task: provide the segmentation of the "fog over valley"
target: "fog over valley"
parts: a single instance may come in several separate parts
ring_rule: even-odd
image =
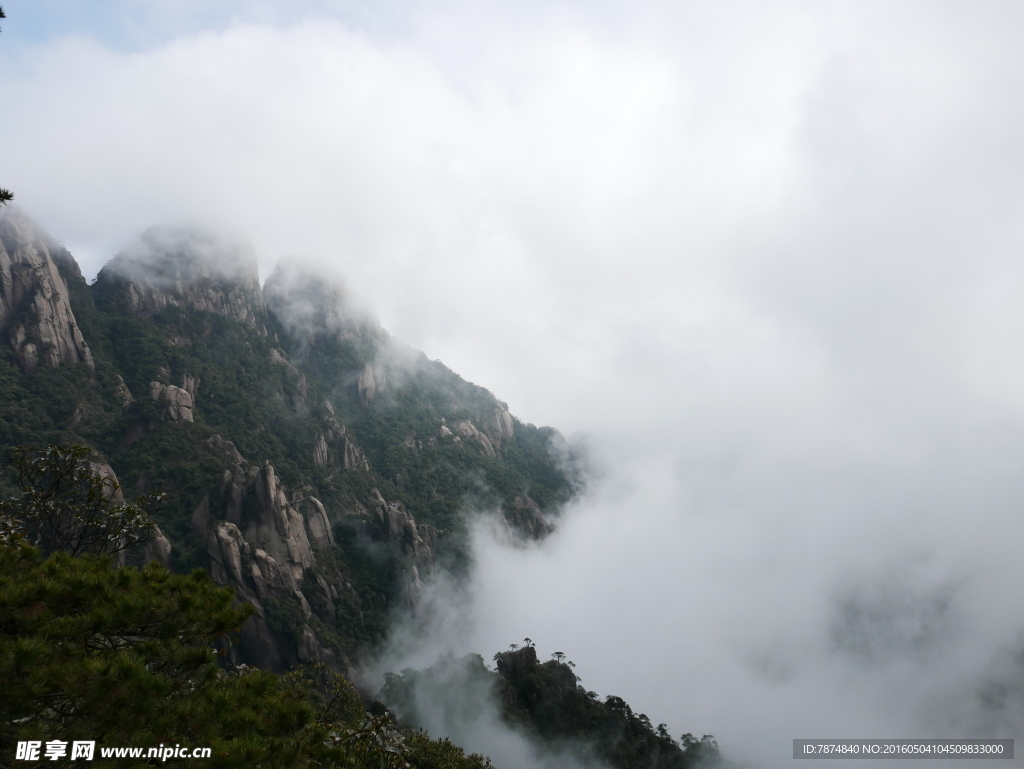
[[[301,0],[289,3],[102,0],[87,14],[68,0],[7,0],[0,44],[0,183],[74,255],[90,283],[115,253],[143,253],[138,236],[154,224],[214,228],[251,243],[263,282],[301,262],[329,283],[339,277],[360,319],[493,393],[521,421],[558,428],[586,481],[545,538],[523,540],[488,509],[472,509],[470,578],[463,583],[439,569],[425,582],[425,608],[414,620],[396,612],[390,640],[358,675],[379,688],[386,673],[448,665],[473,652],[494,669],[493,655],[531,638],[542,661],[564,651],[585,689],[620,697],[674,736],[714,734],[727,761],[750,767],[790,767],[793,738],[1024,737],[1024,301],[1024,8],[1012,2],[513,2]],[[431,733],[492,757],[497,768],[604,766],[583,751],[549,754],[506,726],[466,671],[446,668],[416,690]],[[393,382],[419,358],[398,351],[387,363]],[[313,323],[296,304],[287,323]]]

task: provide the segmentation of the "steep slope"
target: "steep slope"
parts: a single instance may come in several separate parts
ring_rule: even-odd
[[[169,494],[158,518],[167,543],[136,559],[158,553],[180,572],[199,566],[257,608],[233,653],[240,659],[277,670],[311,658],[342,669],[386,636],[388,611],[401,605],[415,609],[425,576],[440,566],[457,570],[466,558],[467,510],[495,510],[526,535],[541,536],[551,528],[547,518],[572,494],[573,478],[557,455],[558,432],[521,423],[488,391],[465,382],[441,364],[394,342],[372,317],[354,310],[341,287],[302,269],[277,270],[261,291],[252,248],[196,229],[150,229],[109,263],[89,287],[69,254],[20,212],[0,214],[2,325],[10,344],[0,359],[0,448],[48,443],[88,443],[119,478],[126,494],[159,489]]]

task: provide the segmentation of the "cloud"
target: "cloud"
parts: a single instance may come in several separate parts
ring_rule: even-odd
[[[525,635],[571,654],[588,688],[617,695],[677,731],[714,732],[732,755],[766,766],[789,762],[789,739],[804,736],[953,736],[992,722],[973,693],[1012,673],[1022,617],[1012,609],[1020,567],[1024,406],[1022,208],[1020,8],[1011,3],[637,3],[479,4],[427,2],[385,6],[313,3],[287,17],[226,5],[218,24],[182,24],[186,31],[148,47],[114,48],[82,32],[6,49],[14,18],[5,23],[0,65],[3,184],[93,272],[153,222],[214,221],[252,238],[265,276],[278,257],[297,253],[343,275],[391,333],[497,393],[517,416],[585,436],[604,474],[549,541],[532,550],[508,549],[482,536],[459,650],[488,654]]]

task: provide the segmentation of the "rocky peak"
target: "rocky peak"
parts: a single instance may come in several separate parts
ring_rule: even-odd
[[[170,306],[216,313],[241,321],[265,333],[266,308],[260,287],[256,257],[250,244],[226,239],[208,230],[184,227],[155,227],[148,230],[107,264],[100,273],[98,283],[120,283],[124,297],[131,311],[141,316],[153,315]]]
[[[27,373],[42,365],[55,367],[65,362],[86,364],[94,368],[92,354],[81,333],[71,307],[67,285],[58,270],[56,260],[64,256],[63,248],[29,218],[16,209],[0,213],[0,331],[5,331],[23,369]],[[77,267],[68,256],[65,260],[77,273]]]

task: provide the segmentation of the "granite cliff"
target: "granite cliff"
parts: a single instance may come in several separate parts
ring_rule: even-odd
[[[13,352],[24,371],[28,374],[41,365],[55,367],[65,362],[83,363],[91,369],[94,365],[92,355],[71,310],[68,288],[57,268],[58,263],[80,278],[77,266],[65,249],[35,227],[34,223],[21,213],[14,210],[0,218],[0,330],[6,333]]]

